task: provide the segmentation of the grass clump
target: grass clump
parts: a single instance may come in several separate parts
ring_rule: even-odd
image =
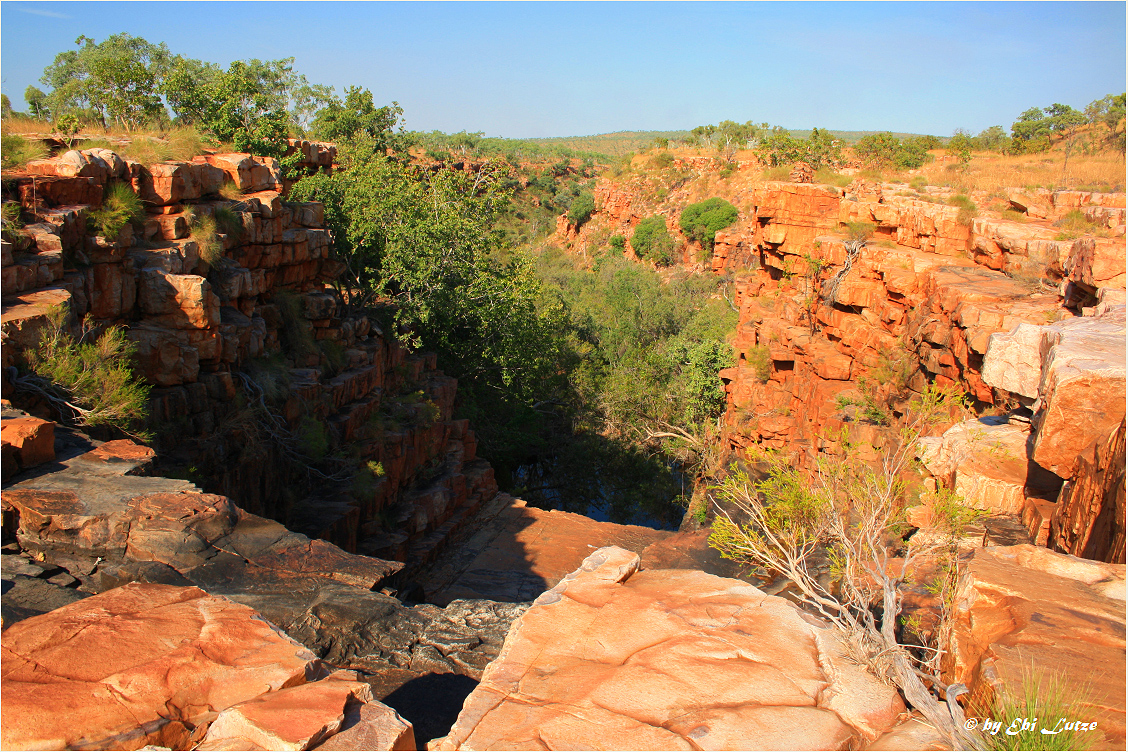
[[[1054,226],[1059,229],[1059,233],[1055,236],[1055,240],[1072,240],[1085,235],[1107,236],[1107,230],[1099,224],[1090,220],[1082,211],[1075,209],[1070,211],[1062,218],[1054,222]]]
[[[758,345],[751,348],[747,353],[747,362],[752,367],[757,379],[760,383],[766,383],[770,377],[770,366],[771,362],[769,350],[766,345]]]
[[[242,218],[241,214],[228,206],[217,206],[214,211],[214,217],[217,228],[237,242],[242,238],[244,230]]]
[[[950,198],[948,202],[950,206],[958,207],[957,222],[962,225],[970,225],[972,220],[978,216],[978,207],[966,195],[958,194]]]
[[[203,214],[197,214],[193,212],[188,218],[192,239],[196,241],[199,248],[200,259],[213,266],[223,258],[223,245],[218,236],[216,217]]]
[[[1097,731],[1089,728],[1090,718],[1079,718],[1078,688],[1067,686],[1060,674],[1047,674],[1031,670],[1024,672],[1021,689],[1015,693],[1004,688],[997,694],[990,707],[980,711],[980,715],[987,719],[981,726],[984,750],[1086,750],[1092,748],[1094,742],[1103,742]],[[1023,720],[1031,721],[1024,729]],[[1083,687],[1079,694],[1086,694]]]
[[[841,174],[829,169],[823,168],[815,171],[814,176],[814,182],[818,184],[823,184],[832,185],[841,188],[847,188],[853,181],[853,177]]]
[[[790,179],[791,165],[782,165],[767,169],[762,172],[761,179],[767,181],[786,181]]]
[[[103,200],[102,206],[88,213],[87,225],[90,231],[108,239],[115,239],[126,224],[141,221],[146,217],[141,199],[128,184],[119,182],[111,184]]]
[[[244,193],[231,181],[226,181],[221,187],[219,191],[220,196],[228,200],[239,202],[244,199]]]
[[[300,446],[302,451],[307,457],[316,462],[325,458],[329,453],[330,448],[328,434],[323,424],[318,420],[309,416],[303,416],[298,432]]]
[[[345,368],[348,361],[345,347],[340,343],[336,341],[327,339],[319,342],[318,345],[324,359],[323,372],[327,377],[333,377],[341,373]]]
[[[48,148],[43,142],[37,139],[28,139],[18,135],[5,133],[0,138],[0,167],[4,170],[17,170],[22,168],[30,161],[48,156]]]
[[[97,337],[87,318],[78,340],[69,332],[66,323],[69,313],[67,305],[60,305],[48,312],[48,321],[37,348],[28,354],[29,367],[32,373],[45,383],[46,397],[62,411],[71,411],[76,423],[92,427],[111,426],[128,433],[147,417],[149,388],[133,371],[131,360],[137,345],[129,340],[121,327],[111,325]]]

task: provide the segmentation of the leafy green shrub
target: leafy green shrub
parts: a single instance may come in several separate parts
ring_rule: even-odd
[[[652,260],[661,265],[670,265],[674,259],[675,242],[666,229],[665,219],[660,216],[653,216],[644,219],[637,225],[631,239],[632,248],[640,257]]]
[[[895,167],[899,169],[916,169],[932,159],[924,142],[914,139],[903,142],[890,132],[866,135],[854,146],[855,154],[869,165],[879,168]]]
[[[650,161],[655,168],[664,169],[671,167],[674,162],[674,157],[669,151],[662,151],[652,157]]]
[[[70,409],[75,415],[76,422],[89,426],[111,426],[127,432],[147,417],[149,388],[134,372],[130,361],[137,348],[121,327],[111,326],[95,339],[90,324],[84,323],[81,337],[77,341],[67,329],[68,307],[64,304],[51,310],[37,348],[27,355],[31,372],[46,382],[47,398],[63,410]]]
[[[2,134],[0,138],[0,166],[4,170],[13,170],[20,169],[32,160],[45,158],[48,154],[48,148],[42,141],[27,139],[21,136],[13,134]]]
[[[121,230],[127,223],[144,220],[145,213],[141,200],[128,184],[119,182],[111,184],[103,200],[102,206],[90,212],[87,219],[88,229],[110,240],[116,239]]]
[[[609,242],[611,248],[616,251],[621,253],[625,250],[626,240],[625,236],[617,234],[610,237]]]
[[[928,180],[922,175],[917,175],[912,177],[909,183],[910,188],[917,192],[922,192],[928,184]]]
[[[686,236],[700,243],[705,250],[712,255],[716,232],[734,223],[738,216],[738,209],[722,198],[714,197],[698,203],[687,206],[682,212],[679,224]]]
[[[568,214],[568,218],[569,222],[578,228],[588,221],[595,210],[595,204],[593,195],[588,191],[584,191],[572,201]]]

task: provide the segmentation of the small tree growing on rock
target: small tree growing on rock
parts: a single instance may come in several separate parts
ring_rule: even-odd
[[[954,553],[950,543],[970,517],[964,507],[947,499],[932,508],[937,527],[951,536],[903,537],[908,529],[902,509],[909,488],[905,478],[913,463],[917,442],[924,432],[965,403],[952,389],[930,387],[913,402],[899,432],[878,463],[863,462],[856,447],[846,446],[845,458],[822,458],[809,476],[778,457],[770,459],[766,478],[756,481],[743,472],[731,473],[715,490],[717,515],[709,543],[725,557],[749,563],[759,571],[779,573],[794,583],[798,599],[841,630],[859,657],[874,674],[899,686],[908,701],[957,749],[976,742],[964,734],[962,711],[953,699],[963,687],[945,687],[939,675],[939,649],[903,644],[897,634],[904,584],[916,566],[929,559],[941,559],[942,571]],[[829,563],[829,580],[816,562],[824,557]],[[947,708],[937,697],[946,694]]]

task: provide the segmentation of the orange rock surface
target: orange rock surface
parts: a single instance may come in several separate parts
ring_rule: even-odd
[[[499,658],[488,667],[448,736],[435,749],[835,749],[871,742],[893,726],[905,707],[894,689],[878,682],[846,657],[834,634],[781,598],[772,597],[745,583],[687,570],[638,570],[639,556],[613,546],[593,552],[578,569],[545,594],[514,624]]]
[[[218,711],[272,690],[303,683],[316,676],[320,665],[312,653],[260,618],[249,608],[196,589],[141,583],[128,585],[13,625],[4,631],[2,681],[2,741],[6,749],[101,748],[135,749],[151,744],[185,749],[198,726],[210,721]]]

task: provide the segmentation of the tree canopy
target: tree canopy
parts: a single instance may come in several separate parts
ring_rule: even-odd
[[[708,253],[712,253],[716,232],[732,224],[738,218],[738,211],[735,206],[720,197],[715,197],[687,206],[682,212],[679,222],[680,227],[687,237],[697,241]]]

